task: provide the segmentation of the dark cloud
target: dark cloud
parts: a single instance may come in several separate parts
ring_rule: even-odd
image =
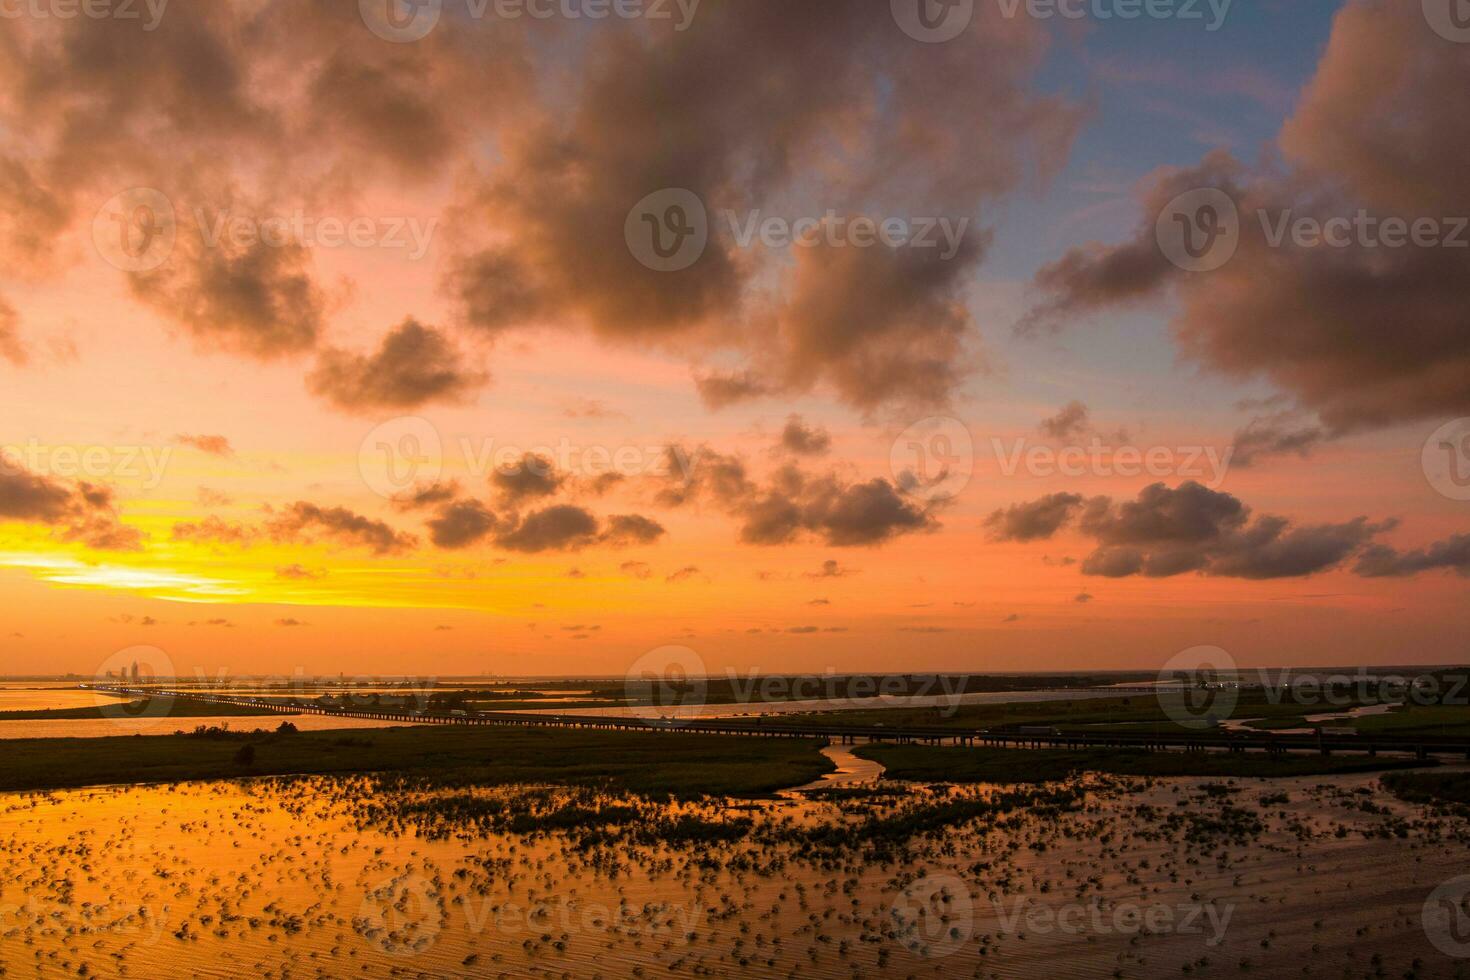
[[[391,501],[393,508],[402,511],[411,511],[451,502],[457,498],[461,489],[457,481],[450,480],[428,484],[417,485],[410,490],[393,497]]]
[[[382,521],[359,515],[341,506],[325,507],[299,500],[268,519],[265,528],[277,542],[312,542],[320,537],[348,547],[363,547],[380,556],[403,554],[413,549],[418,543],[414,536],[397,531]]]
[[[600,542],[614,547],[618,547],[653,543],[666,533],[665,528],[657,522],[643,515],[613,515],[608,517],[604,528],[599,537]]]
[[[506,507],[513,507],[527,501],[532,501],[556,495],[567,479],[564,474],[559,473],[553,461],[543,456],[526,452],[518,461],[510,465],[497,468],[490,477],[490,485],[497,493],[499,503]]]
[[[1089,411],[1084,403],[1074,400],[1059,410],[1057,414],[1040,422],[1040,428],[1043,433],[1056,440],[1064,441],[1085,435],[1090,428]]]
[[[742,402],[775,394],[776,390],[750,370],[724,373],[714,372],[695,377],[696,390],[704,403],[710,409],[717,410]]]
[[[594,542],[599,531],[597,519],[589,511],[574,505],[555,505],[532,513],[498,533],[495,538],[496,545],[507,550],[525,553],[578,550]]]
[[[1419,3],[1351,0],[1337,14],[1325,53],[1266,163],[1250,168],[1223,152],[1214,152],[1194,167],[1159,171],[1140,190],[1142,213],[1133,238],[1116,245],[1089,244],[1074,249],[1036,275],[1040,300],[1022,325],[1053,323],[1128,304],[1161,301],[1172,288],[1177,309],[1173,328],[1187,356],[1232,378],[1267,378],[1322,420],[1323,436],[1306,429],[1281,434],[1258,428],[1244,448],[1296,452],[1320,439],[1404,422],[1470,414],[1470,249],[1405,240],[1389,246],[1382,225],[1361,234],[1354,226],[1360,213],[1377,222],[1395,218],[1407,229],[1424,220],[1449,237],[1470,212],[1470,188],[1459,174],[1470,144],[1463,120],[1470,110],[1470,51],[1427,30]],[[1220,189],[1236,203],[1241,219],[1239,250],[1223,267],[1204,273],[1185,273],[1166,260],[1155,238],[1155,222],[1175,196],[1200,188]],[[1345,220],[1342,246],[1302,247],[1290,239],[1273,246],[1269,230],[1290,212],[1290,219]]]
[[[826,544],[841,547],[878,545],[905,534],[936,529],[939,524],[928,508],[906,495],[884,478],[851,484],[836,474],[812,475],[791,464],[779,467],[762,486],[750,478],[743,460],[703,448],[691,454],[676,446],[669,449],[671,459],[691,461],[687,471],[671,464],[657,498],[662,505],[672,507],[698,500],[706,501],[741,520],[740,539],[747,544],[781,545],[812,535]]]
[[[1231,463],[1242,466],[1250,466],[1260,458],[1288,454],[1296,455],[1303,458],[1328,437],[1328,433],[1319,425],[1303,421],[1299,412],[1285,411],[1255,418],[1246,426],[1235,434]]]
[[[962,255],[939,261],[940,248],[800,247],[792,273],[771,293],[767,271],[782,263],[736,244],[717,217],[725,208],[746,213],[799,180],[819,180],[817,199],[837,202],[840,216],[859,215],[874,197],[904,202],[904,214],[975,216],[983,202],[1012,191],[1027,172],[1045,178],[1065,156],[1081,114],[1057,100],[1033,98],[1026,84],[1047,41],[1038,25],[984,14],[962,44],[915,46],[880,5],[850,7],[724,4],[703,10],[687,32],[605,30],[588,43],[582,72],[566,103],[529,108],[501,145],[505,163],[489,173],[467,209],[486,228],[515,229],[514,239],[465,248],[447,280],[468,323],[495,334],[524,323],[580,324],[605,339],[710,350],[735,346],[751,357],[750,374],[710,378],[700,389],[712,404],[757,393],[828,385],[864,409],[894,399],[942,400],[969,366],[957,362],[970,323],[959,300],[979,258],[982,234],[967,235]],[[714,230],[699,261],[676,274],[656,272],[636,262],[624,241],[624,222],[635,203],[663,188],[689,188],[704,200]],[[678,133],[672,152],[628,153],[629,140],[662,146]],[[863,147],[828,167],[834,145]],[[744,64],[738,81],[709,65]],[[762,51],[758,65],[744,55]]]
[[[462,355],[443,333],[409,318],[388,334],[374,353],[365,355],[336,350],[324,350],[307,382],[311,390],[341,409],[351,412],[416,408],[432,402],[461,403],[489,379],[486,374],[464,367]]]
[[[629,561],[622,563],[619,567],[620,571],[629,576],[641,580],[645,580],[651,577],[652,573],[651,567],[646,563],[638,561]]]
[[[432,541],[437,547],[453,550],[469,547],[483,539],[499,526],[499,519],[478,500],[459,500],[443,506],[435,517],[426,523]]]
[[[265,360],[310,350],[315,346],[326,316],[327,298],[311,277],[308,251],[302,245],[290,243],[277,247],[260,240],[247,247],[234,247],[224,241],[212,246],[180,233],[180,246],[166,264],[154,271],[129,275],[132,291],[142,301],[188,329],[200,342]]]
[[[997,510],[986,519],[985,524],[993,540],[1024,542],[1051,538],[1075,513],[1083,503],[1083,498],[1077,494],[1057,493],[1029,503],[1013,505],[1003,510]]]
[[[274,571],[277,578],[285,580],[313,580],[326,577],[327,573],[325,569],[315,570],[309,569],[300,564],[291,565],[278,567]]]
[[[1449,570],[1470,578],[1470,534],[1459,534],[1417,550],[1402,552],[1385,545],[1373,545],[1363,551],[1355,567],[1357,575],[1370,578],[1407,577],[1428,571]]]
[[[672,573],[666,577],[666,582],[675,583],[698,580],[708,581],[708,577],[697,567],[693,566],[687,566]]]
[[[77,512],[81,503],[77,490],[50,478],[24,470],[5,457],[0,456],[0,518],[36,523],[59,524],[71,517]]]
[[[90,548],[111,551],[140,551],[146,536],[140,530],[121,524],[112,489],[83,481],[69,483],[29,471],[7,456],[0,454],[0,521],[17,521],[51,526],[63,540],[80,543]]]
[[[1194,572],[1212,576],[1251,579],[1303,577],[1338,568],[1355,555],[1365,554],[1374,537],[1395,527],[1394,521],[1373,522],[1364,516],[1337,524],[1297,525],[1285,517],[1253,514],[1238,498],[1191,481],[1172,489],[1160,483],[1144,488],[1135,500],[1118,502],[1106,497],[1094,497],[1077,509],[1078,499],[1063,503],[1064,517],[1051,528],[1053,534],[1076,515],[1076,530],[1098,541],[1098,547],[1082,561],[1084,575],[1117,578],[1139,575],[1162,578]],[[1011,514],[1048,514],[1047,526],[1059,511],[1053,497],[997,512],[990,520],[1004,529]]]
[[[792,415],[788,419],[782,431],[780,445],[782,449],[799,456],[822,456],[831,450],[831,437],[825,429],[817,426],[808,426],[800,416]]]

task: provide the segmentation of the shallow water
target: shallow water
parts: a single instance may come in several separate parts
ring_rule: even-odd
[[[792,789],[787,793],[798,793],[820,790],[874,786],[881,777],[886,767],[875,761],[859,757],[854,753],[855,745],[832,744],[822,749],[822,754],[831,760],[838,768],[814,781]]]
[[[278,715],[134,718],[104,718],[77,720],[53,720],[0,721],[0,740],[36,738],[98,738],[125,735],[165,735],[180,731],[190,731],[199,726],[228,728],[233,731],[273,730],[286,720],[302,731],[392,727],[403,727],[405,722],[304,714],[300,715]]]
[[[115,701],[115,698],[104,698],[92,692],[78,689],[75,685],[48,685],[37,683],[0,683],[0,712],[45,710],[52,709],[90,707],[105,701]]]
[[[447,792],[403,789],[364,779],[308,778],[0,796],[0,965],[8,976],[548,976],[1055,977],[1182,976],[1185,963],[1206,975],[1253,975],[1404,975],[1418,958],[1418,976],[1452,976],[1454,963],[1430,943],[1420,909],[1438,882],[1468,865],[1463,823],[1435,819],[1395,837],[1394,822],[1423,815],[1376,792],[1372,777],[1237,783],[1238,791],[1204,790],[1204,781],[1094,783],[1081,807],[1059,806],[1051,799],[914,837],[903,847],[876,850],[870,815],[892,814],[896,805],[977,800],[983,790],[873,802],[786,800],[762,804],[658,805],[615,797],[575,797],[578,806],[640,808],[634,830],[666,817],[752,822],[743,839],[631,843],[616,826],[601,836],[571,830],[512,832],[503,826],[444,819],[446,800],[458,799],[458,813],[561,805],[565,793],[527,788]],[[1260,819],[1260,831],[1239,836],[1208,828],[1232,811]],[[799,843],[803,828],[849,828],[815,845]]]

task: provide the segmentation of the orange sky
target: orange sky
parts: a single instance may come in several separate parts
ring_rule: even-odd
[[[707,21],[674,38],[651,27],[638,57],[582,24],[541,39],[447,20],[426,40],[394,45],[333,12],[242,33],[251,3],[205,13],[171,8],[155,33],[111,22],[19,22],[0,107],[0,402],[8,467],[0,477],[0,672],[91,674],[119,648],[157,645],[181,673],[620,674],[649,648],[686,644],[714,671],[1153,669],[1187,646],[1221,645],[1245,665],[1463,661],[1466,506],[1427,480],[1420,454],[1431,431],[1470,409],[1463,381],[1431,399],[1431,375],[1396,377],[1388,411],[1360,367],[1336,381],[1212,317],[1235,302],[1230,275],[1260,282],[1250,247],[1209,287],[1191,279],[1147,303],[1118,303],[1102,284],[1032,276],[1092,232],[1126,250],[1161,164],[1197,161],[1203,152],[1098,149],[1081,99],[1055,92],[1052,61],[1080,42],[1043,25],[976,22],[976,50],[923,46],[864,13],[845,22],[888,94],[817,92],[804,72],[848,72],[820,24],[792,26],[766,54],[762,93],[738,95],[688,81],[671,63],[716,64],[723,45],[773,29],[762,17],[711,4]],[[947,266],[901,247],[781,247],[717,237],[689,271],[652,272],[625,239],[623,217],[645,191],[700,183],[702,195],[767,215],[969,215],[978,229]],[[1358,98],[1341,80],[1367,17],[1393,18],[1395,44],[1442,45],[1401,26],[1412,4],[1345,3],[1315,83],[1270,123],[1310,176],[1324,100]],[[220,213],[422,229],[423,255],[388,244],[293,241],[279,248],[207,240]],[[173,211],[177,237],[153,269],[120,268],[110,217],[120,214],[140,252],[159,256],[127,188],[156,187]],[[1253,418],[1313,428],[1309,446],[1239,462],[1229,457]],[[513,491],[492,481],[494,453],[558,455],[552,490]],[[1042,452],[1109,447],[1077,473],[1011,471],[1004,454],[1017,445]],[[419,473],[385,490],[380,440],[433,434]],[[178,53],[209,36],[240,78],[223,82]],[[1017,334],[1042,297],[1085,327]],[[1003,511],[1055,497],[1059,521],[1025,533]],[[928,489],[914,439],[951,458],[943,497]],[[661,464],[670,447],[704,451],[691,479],[669,481]],[[456,505],[490,522],[451,541],[434,529]],[[649,105],[614,101],[592,51],[622,64],[615,77]],[[1160,455],[1162,469],[1115,475],[1117,448]],[[1101,167],[1117,186],[1103,209],[1084,195]],[[393,498],[437,481],[445,495],[416,508]],[[733,402],[711,394],[711,377],[747,386]],[[1237,38],[1211,64],[1222,74],[1245,53]],[[520,95],[490,106],[465,80]],[[78,39],[138,56],[123,69]],[[1218,161],[1200,167],[1234,186],[1248,181]],[[1404,297],[1406,324],[1437,315]],[[1122,551],[1149,567],[1102,569]],[[714,478],[724,464],[741,467],[736,487]],[[685,152],[647,150],[650,132]],[[984,84],[977,100],[944,94]]]

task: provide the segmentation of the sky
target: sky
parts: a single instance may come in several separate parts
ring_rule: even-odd
[[[320,3],[24,0],[0,11],[0,674],[95,673],[141,645],[160,674],[621,675],[649,651],[677,645],[709,671],[1155,670],[1193,647],[1219,647],[1242,666],[1463,663],[1470,556],[1470,201],[1465,183],[1470,37],[1458,0],[1153,0],[991,0],[785,3],[403,0]]]

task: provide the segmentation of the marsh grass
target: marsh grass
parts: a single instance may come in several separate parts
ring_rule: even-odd
[[[1262,753],[1200,753],[1148,752],[1104,749],[1082,750],[1036,750],[948,747],[878,744],[859,746],[854,754],[884,764],[887,778],[920,781],[977,782],[1006,784],[1062,781],[1079,772],[1162,777],[1286,777],[1378,771],[1434,765],[1405,759],[1371,758],[1359,755],[1293,755],[1272,757]]]
[[[483,727],[407,727],[352,731],[274,732],[209,732],[180,735],[5,740],[0,758],[0,791],[70,788],[90,785],[218,779],[254,775],[329,773],[402,772],[436,780],[447,786],[535,783],[612,786],[645,794],[759,796],[816,779],[836,767],[820,751],[822,740],[736,738],[675,733],[634,733]],[[235,761],[243,743],[255,746],[248,768]]]

